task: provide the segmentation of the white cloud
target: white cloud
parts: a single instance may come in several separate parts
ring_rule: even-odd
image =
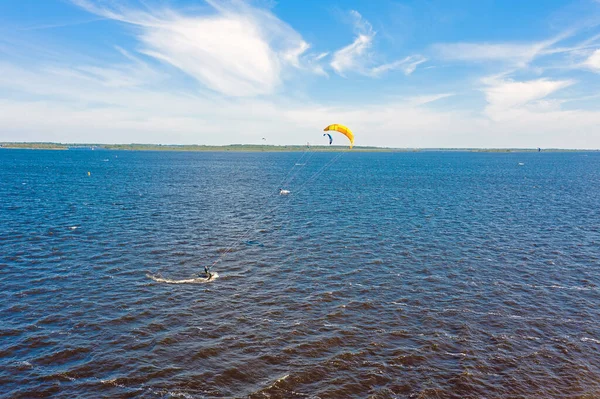
[[[375,145],[397,147],[533,147],[600,148],[600,138],[588,135],[600,122],[600,112],[563,111],[546,103],[548,96],[570,82],[558,81],[538,81],[516,82],[498,79],[487,82],[489,104],[502,113],[496,118],[485,118],[469,111],[452,111],[428,108],[427,104],[453,94],[440,94],[381,100],[382,103],[330,106],[309,102],[297,102],[284,98],[265,99],[225,97],[216,94],[192,95],[150,87],[152,76],[142,74],[132,77],[137,85],[106,85],[103,71],[90,75],[82,73],[72,74],[72,68],[25,68],[0,62],[0,93],[16,92],[21,93],[15,100],[0,96],[0,141],[47,141],[127,143],[134,142],[200,144],[260,143],[262,137],[268,137],[271,144],[298,144],[320,140],[322,127],[334,121],[340,121],[352,127],[357,136],[357,145]]]
[[[376,34],[369,22],[364,19],[357,11],[352,10],[350,13],[354,20],[354,25],[357,36],[353,43],[337,51],[333,55],[333,59],[330,64],[334,71],[342,76],[347,71],[351,71],[361,73],[365,73],[365,64],[369,61],[370,55],[368,51]]]
[[[330,107],[308,102],[297,103],[286,99],[263,100],[244,98],[226,98],[216,95],[201,97],[150,88],[143,84],[144,75],[132,77],[141,85],[122,86],[106,85],[102,77],[105,73],[90,75],[70,73],[72,69],[25,68],[0,62],[0,89],[23,94],[20,100],[0,99],[0,140],[13,141],[111,142],[120,143],[136,142],[220,144],[260,142],[261,137],[269,137],[269,144],[301,144],[311,140],[313,131],[316,141],[320,138],[322,128],[333,120],[344,120],[359,134],[358,141],[361,145],[424,146],[443,145],[444,140],[436,139],[438,132],[446,131],[446,127],[466,124],[468,120],[459,114],[428,111],[423,105],[446,95],[424,96],[397,100],[381,105],[371,105],[347,107]],[[446,137],[445,142],[450,143],[451,139]],[[107,67],[107,72],[115,68]]]
[[[350,14],[354,20],[354,26],[357,35],[353,43],[338,50],[333,54],[333,58],[330,65],[339,76],[345,76],[346,72],[352,72],[368,76],[376,77],[390,71],[399,69],[403,71],[405,75],[409,75],[414,72],[417,66],[428,60],[420,55],[409,56],[401,60],[396,61],[375,66],[375,55],[370,50],[372,46],[376,33],[369,22],[364,19],[361,14],[356,11],[352,10]]]
[[[363,72],[364,69],[362,57],[366,55],[374,37],[361,34],[355,39],[353,43],[335,52],[330,66],[340,75],[344,76],[344,72],[348,70],[358,72]]]
[[[485,61],[502,61],[517,64],[525,64],[531,61],[539,52],[541,48],[538,44],[490,44],[484,43],[480,44],[474,43],[454,43],[450,44],[439,44],[434,47],[443,59],[449,60],[482,62]]]
[[[256,9],[242,2],[223,3],[209,2],[213,9],[213,13],[194,16],[182,15],[172,10],[141,11],[114,6],[108,7],[86,0],[71,0],[76,4],[88,11],[104,17],[135,25],[139,29],[138,38],[143,46],[140,52],[176,67],[196,79],[210,89],[231,96],[254,96],[274,93],[282,81],[283,71],[287,66],[303,68],[302,56],[308,50],[309,46],[296,31],[268,11]],[[315,70],[314,66],[306,66],[306,70]]]
[[[261,37],[253,24],[242,19],[232,18],[216,18],[201,20],[182,19],[163,27],[148,29],[140,38],[146,46],[144,53],[166,62],[184,71],[215,91],[234,96],[246,96],[272,93],[279,84],[281,68],[277,55]]]
[[[407,104],[414,106],[418,106],[428,104],[444,98],[450,97],[455,95],[455,93],[439,93],[441,94],[414,96],[407,99]]]
[[[327,77],[328,73],[326,72],[322,63],[322,60],[329,55],[329,52],[323,52],[323,53],[307,55],[303,60],[303,65],[301,65],[300,69],[306,69],[315,74],[320,75]]]
[[[550,39],[538,42],[518,43],[511,42],[505,43],[449,43],[437,44],[433,46],[434,51],[443,59],[454,61],[477,62],[495,62],[520,67],[525,67],[538,56],[568,51],[568,49],[552,49],[553,45],[572,35],[572,31],[567,31]]]
[[[166,79],[166,75],[160,73],[138,58],[133,56],[123,49],[116,48],[131,63],[126,63],[118,64],[107,67],[102,67],[91,65],[83,65],[77,66],[69,70],[54,68],[54,72],[66,75],[76,75],[82,78],[90,80],[96,80],[105,86],[114,87],[131,87],[140,86],[150,82],[158,83]]]
[[[355,10],[351,10],[349,13],[353,20],[355,31],[360,34],[371,35],[375,35],[376,33],[373,29],[371,24],[365,19],[362,16],[359,12]]]
[[[556,91],[574,84],[573,80],[559,80],[555,81],[546,79],[541,79],[526,81],[517,81],[494,78],[489,78],[482,81],[487,86],[483,89],[488,105],[485,110],[486,115],[495,120],[500,120],[508,117],[512,118],[516,115],[525,112],[526,108],[529,111],[536,111],[548,109],[549,102],[538,102]]]
[[[283,59],[289,62],[293,66],[297,68],[301,68],[300,61],[300,56],[307,51],[310,47],[307,42],[301,41],[297,48],[290,49],[282,54]]]
[[[584,63],[583,61],[583,67],[587,68],[595,72],[600,73],[600,49],[596,50],[588,57]]]
[[[394,70],[399,69],[403,71],[405,75],[409,75],[413,73],[418,65],[427,61],[427,59],[420,55],[414,55],[412,56],[407,56],[406,58],[391,63],[385,64],[375,67],[370,70],[370,74],[374,76],[379,76],[386,72]]]

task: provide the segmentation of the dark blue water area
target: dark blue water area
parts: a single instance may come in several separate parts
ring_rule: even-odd
[[[271,153],[0,150],[0,396],[11,398],[55,397],[60,398],[134,397],[147,398],[596,398],[600,397],[600,152],[486,153],[454,152],[342,153]],[[198,276],[206,264],[216,275],[210,282]],[[292,192],[279,196],[279,187]]]

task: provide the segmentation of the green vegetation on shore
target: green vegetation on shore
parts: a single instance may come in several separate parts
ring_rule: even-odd
[[[5,142],[0,144],[0,148],[13,149],[70,150],[70,149],[107,150],[152,151],[202,151],[225,152],[298,152],[305,151],[307,147],[303,145],[267,145],[237,144],[221,146],[193,145],[172,145],[150,144],[80,144],[32,142],[27,143],[23,142]],[[406,152],[429,151],[454,151],[487,152],[505,153],[514,152],[537,152],[537,149],[490,149],[468,148],[425,148],[421,149],[411,148],[393,148],[362,146],[356,146],[351,150],[354,152]],[[345,146],[310,146],[311,150],[316,151],[343,151],[349,148]],[[558,149],[544,149],[541,151],[548,152],[587,151],[598,151],[596,150]]]
[[[210,151],[233,152],[298,152],[306,150],[307,146],[303,145],[265,145],[237,144],[221,146],[193,145],[171,145],[149,144],[78,144],[52,143],[10,143],[0,143],[0,148],[25,149],[55,149],[66,150],[70,149],[109,150],[148,151]],[[399,151],[409,151],[411,150],[361,146],[354,147],[352,151],[380,152]],[[316,151],[340,151],[347,150],[348,146],[310,146],[311,150]]]
[[[56,143],[44,143],[40,142],[20,143],[10,143],[0,143],[0,148],[28,149],[33,149],[56,150],[67,150],[69,149],[68,145]]]

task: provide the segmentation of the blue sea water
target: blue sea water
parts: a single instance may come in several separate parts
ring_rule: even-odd
[[[378,153],[246,153],[0,150],[0,396],[10,398],[56,397],[61,398],[135,397],[146,398],[596,398],[600,397],[600,152],[486,153],[452,152]],[[218,277],[207,283],[194,278],[211,264]],[[292,190],[289,196],[277,195],[280,187]]]

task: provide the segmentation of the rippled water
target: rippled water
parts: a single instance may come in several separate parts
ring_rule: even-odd
[[[600,398],[600,153],[345,153],[321,174],[316,174],[338,155],[331,153],[199,153],[1,150],[0,155],[0,396],[15,398],[49,397],[66,398],[130,397],[185,398],[239,397],[270,398]],[[213,269],[219,277],[207,283],[196,279],[203,267],[220,259]],[[281,180],[288,180],[289,197],[276,194]]]

